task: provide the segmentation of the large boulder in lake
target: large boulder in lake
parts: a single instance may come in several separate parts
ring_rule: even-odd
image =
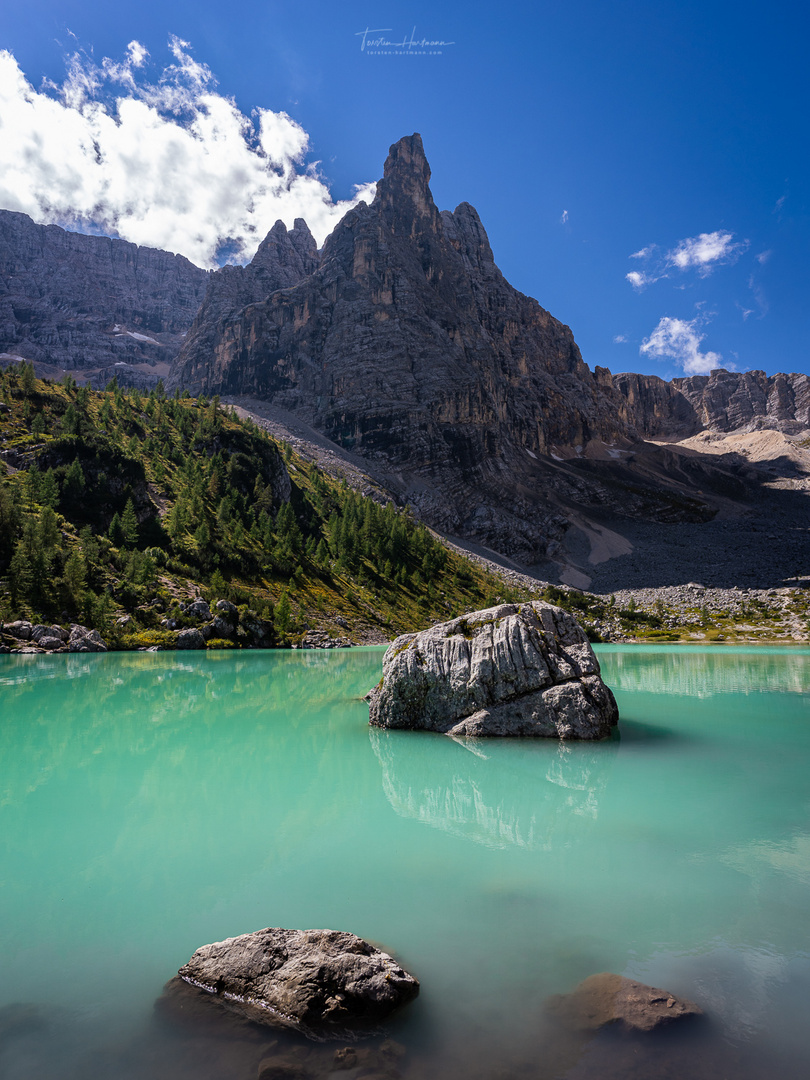
[[[586,978],[571,994],[554,996],[547,1004],[548,1011],[558,1020],[572,1028],[584,1031],[596,1031],[608,1025],[616,1025],[628,1031],[649,1032],[677,1021],[682,1021],[702,1015],[700,1007],[691,1001],[677,997],[668,991],[655,988],[613,973],[600,973]]]
[[[417,996],[420,984],[389,955],[349,932],[269,928],[201,947],[178,972],[184,981],[228,1003],[249,1019],[262,1024],[292,1028],[312,1038],[350,1038],[370,1032],[399,1007]]]
[[[522,604],[504,604],[398,637],[383,655],[383,679],[370,695],[370,723],[378,727],[429,730],[456,736],[538,736],[569,739],[600,739],[609,735],[619,718],[614,696],[601,679],[599,665],[584,631],[570,614],[547,603],[536,601]]]

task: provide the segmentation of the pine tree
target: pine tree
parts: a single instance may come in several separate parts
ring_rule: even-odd
[[[27,397],[32,397],[36,390],[36,378],[33,363],[29,364],[24,362],[19,366],[20,383],[23,394]]]
[[[85,586],[87,570],[85,561],[81,553],[77,550],[73,550],[66,561],[64,566],[62,579],[65,587],[73,600],[78,604]]]
[[[79,416],[72,402],[70,403],[62,419],[61,426],[65,434],[74,436],[79,434]]]
[[[37,532],[37,545],[44,553],[49,555],[56,547],[60,538],[60,532],[56,515],[52,508],[45,506],[42,510],[39,517]]]
[[[109,538],[115,547],[121,547],[123,543],[123,530],[120,515],[116,512],[111,521],[108,531]]]
[[[40,504],[46,507],[55,508],[59,500],[59,487],[53,469],[49,468],[42,477],[40,485],[39,496]]]
[[[287,632],[290,623],[291,609],[289,598],[285,589],[281,594],[280,598],[275,608],[275,626],[279,633],[283,635]]]
[[[16,606],[29,601],[34,577],[34,567],[28,545],[23,537],[17,544],[9,568],[8,576],[12,602]]]
[[[32,505],[40,502],[41,473],[35,461],[28,469],[26,477],[26,495],[28,503]]]
[[[139,530],[137,517],[135,513],[131,497],[127,501],[126,505],[120,520],[123,546],[130,548],[135,547],[137,543]]]
[[[63,490],[63,494],[69,503],[76,503],[80,498],[86,484],[84,472],[77,457],[68,468],[65,474],[65,478]]]

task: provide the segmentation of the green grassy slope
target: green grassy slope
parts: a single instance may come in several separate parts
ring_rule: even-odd
[[[112,385],[100,393],[77,385],[68,377],[60,384],[37,380],[28,364],[0,373],[0,620],[81,622],[99,629],[118,648],[173,643],[174,635],[160,624],[166,618],[185,624],[177,603],[198,594],[211,600],[227,598],[264,626],[264,639],[279,645],[291,644],[308,626],[363,640],[381,640],[501,599],[518,598],[502,580],[442,545],[404,510],[365,498],[280,446],[250,421],[240,421],[215,400],[167,397],[160,386],[147,396]],[[124,630],[115,625],[124,614],[132,617]]]

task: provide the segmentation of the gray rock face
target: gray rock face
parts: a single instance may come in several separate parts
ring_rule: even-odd
[[[788,434],[796,434],[810,427],[810,377],[804,374],[779,374],[768,376],[762,371],[736,373],[718,369],[709,374],[675,379],[668,383],[656,377],[625,373],[612,375],[612,384],[621,396],[619,411],[622,418],[645,438],[684,438],[703,430],[723,432],[756,430],[762,428],[776,429]]]
[[[341,446],[359,452],[405,478],[409,500],[435,526],[505,547],[505,536],[529,558],[545,551],[544,537],[554,530],[553,511],[527,494],[538,485],[531,480],[532,459],[557,443],[569,445],[625,432],[616,415],[613,386],[593,374],[583,362],[571,332],[533,300],[512,288],[495,265],[485,230],[470,204],[439,213],[429,189],[430,172],[418,134],[392,145],[373,205],[360,204],[346,215],[326,241],[317,260],[310,247],[296,260],[297,242],[276,227],[266,243],[286,259],[285,280],[272,291],[273,273],[262,279],[252,265],[240,276],[226,270],[212,274],[206,302],[171,373],[170,383],[198,391],[252,395],[293,411]],[[233,313],[251,288],[272,290]]]
[[[68,641],[68,651],[73,652],[107,652],[107,647],[97,630],[88,628],[78,624],[72,624]]]
[[[206,649],[206,640],[200,629],[194,628],[189,628],[180,631],[177,636],[176,645],[177,649],[190,650]]]
[[[431,730],[455,736],[536,736],[571,739],[604,739],[619,719],[613,694],[601,679],[599,665],[586,636],[571,615],[549,604],[537,601],[518,605],[505,604],[433,626],[426,631],[398,636],[383,657],[383,680],[370,694],[370,724],[381,727]]]
[[[187,982],[219,998],[257,1023],[293,1028],[312,1038],[351,1037],[375,1028],[397,1008],[418,996],[419,982],[400,967],[392,957],[353,934],[329,930],[296,930],[270,928],[204,946],[177,973]]]
[[[201,598],[198,598],[186,606],[185,611],[188,616],[202,620],[210,620],[212,617],[208,602]]]
[[[702,1015],[702,1010],[693,1002],[679,998],[664,990],[660,990],[621,976],[609,973],[601,973],[586,978],[570,995],[558,995],[548,1001],[548,1009],[554,1016],[571,1027],[585,1031],[596,1030],[615,1023],[630,1031],[649,1032],[672,1023]]]
[[[98,369],[108,379],[121,364],[149,371],[156,364],[164,374],[177,352],[203,298],[207,273],[183,257],[116,239],[70,233],[54,225],[37,225],[25,214],[2,210],[0,214],[0,353],[72,370]]]
[[[249,267],[211,274],[205,302],[171,371],[169,385],[229,395],[247,395],[292,412],[343,449],[363,456],[378,479],[436,529],[486,545],[530,566],[559,556],[573,507],[653,521],[697,521],[713,516],[703,493],[738,482],[716,460],[702,465],[647,448],[643,464],[630,454],[640,438],[680,438],[708,427],[765,421],[788,425],[806,423],[810,399],[805,376],[763,377],[722,373],[667,383],[651,376],[619,375],[585,365],[570,330],[506,281],[495,263],[485,230],[473,206],[462,202],[453,212],[437,210],[429,187],[430,171],[418,134],[392,145],[373,204],[360,203],[340,221],[318,254],[302,221],[290,233],[278,222]]]

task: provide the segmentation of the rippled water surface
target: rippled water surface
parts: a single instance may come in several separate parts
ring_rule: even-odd
[[[810,1076],[810,650],[613,647],[599,649],[604,676],[616,692],[621,714],[620,734],[606,743],[565,745],[543,740],[457,741],[433,734],[371,731],[362,694],[379,679],[382,649],[289,653],[0,657],[0,1075],[11,1080],[145,1077],[252,1080],[267,1053],[292,1052],[313,1077],[326,1075],[330,1049],[271,1048],[257,1035],[184,1027],[152,1007],[164,984],[199,945],[270,925],[346,929],[385,945],[422,981],[422,993],[393,1028],[406,1053],[395,1065],[405,1077],[598,1078]],[[601,970],[624,974],[696,1000],[708,1017],[684,1032],[633,1041],[610,1032],[590,1042],[566,1040],[544,1016],[544,999]]]

